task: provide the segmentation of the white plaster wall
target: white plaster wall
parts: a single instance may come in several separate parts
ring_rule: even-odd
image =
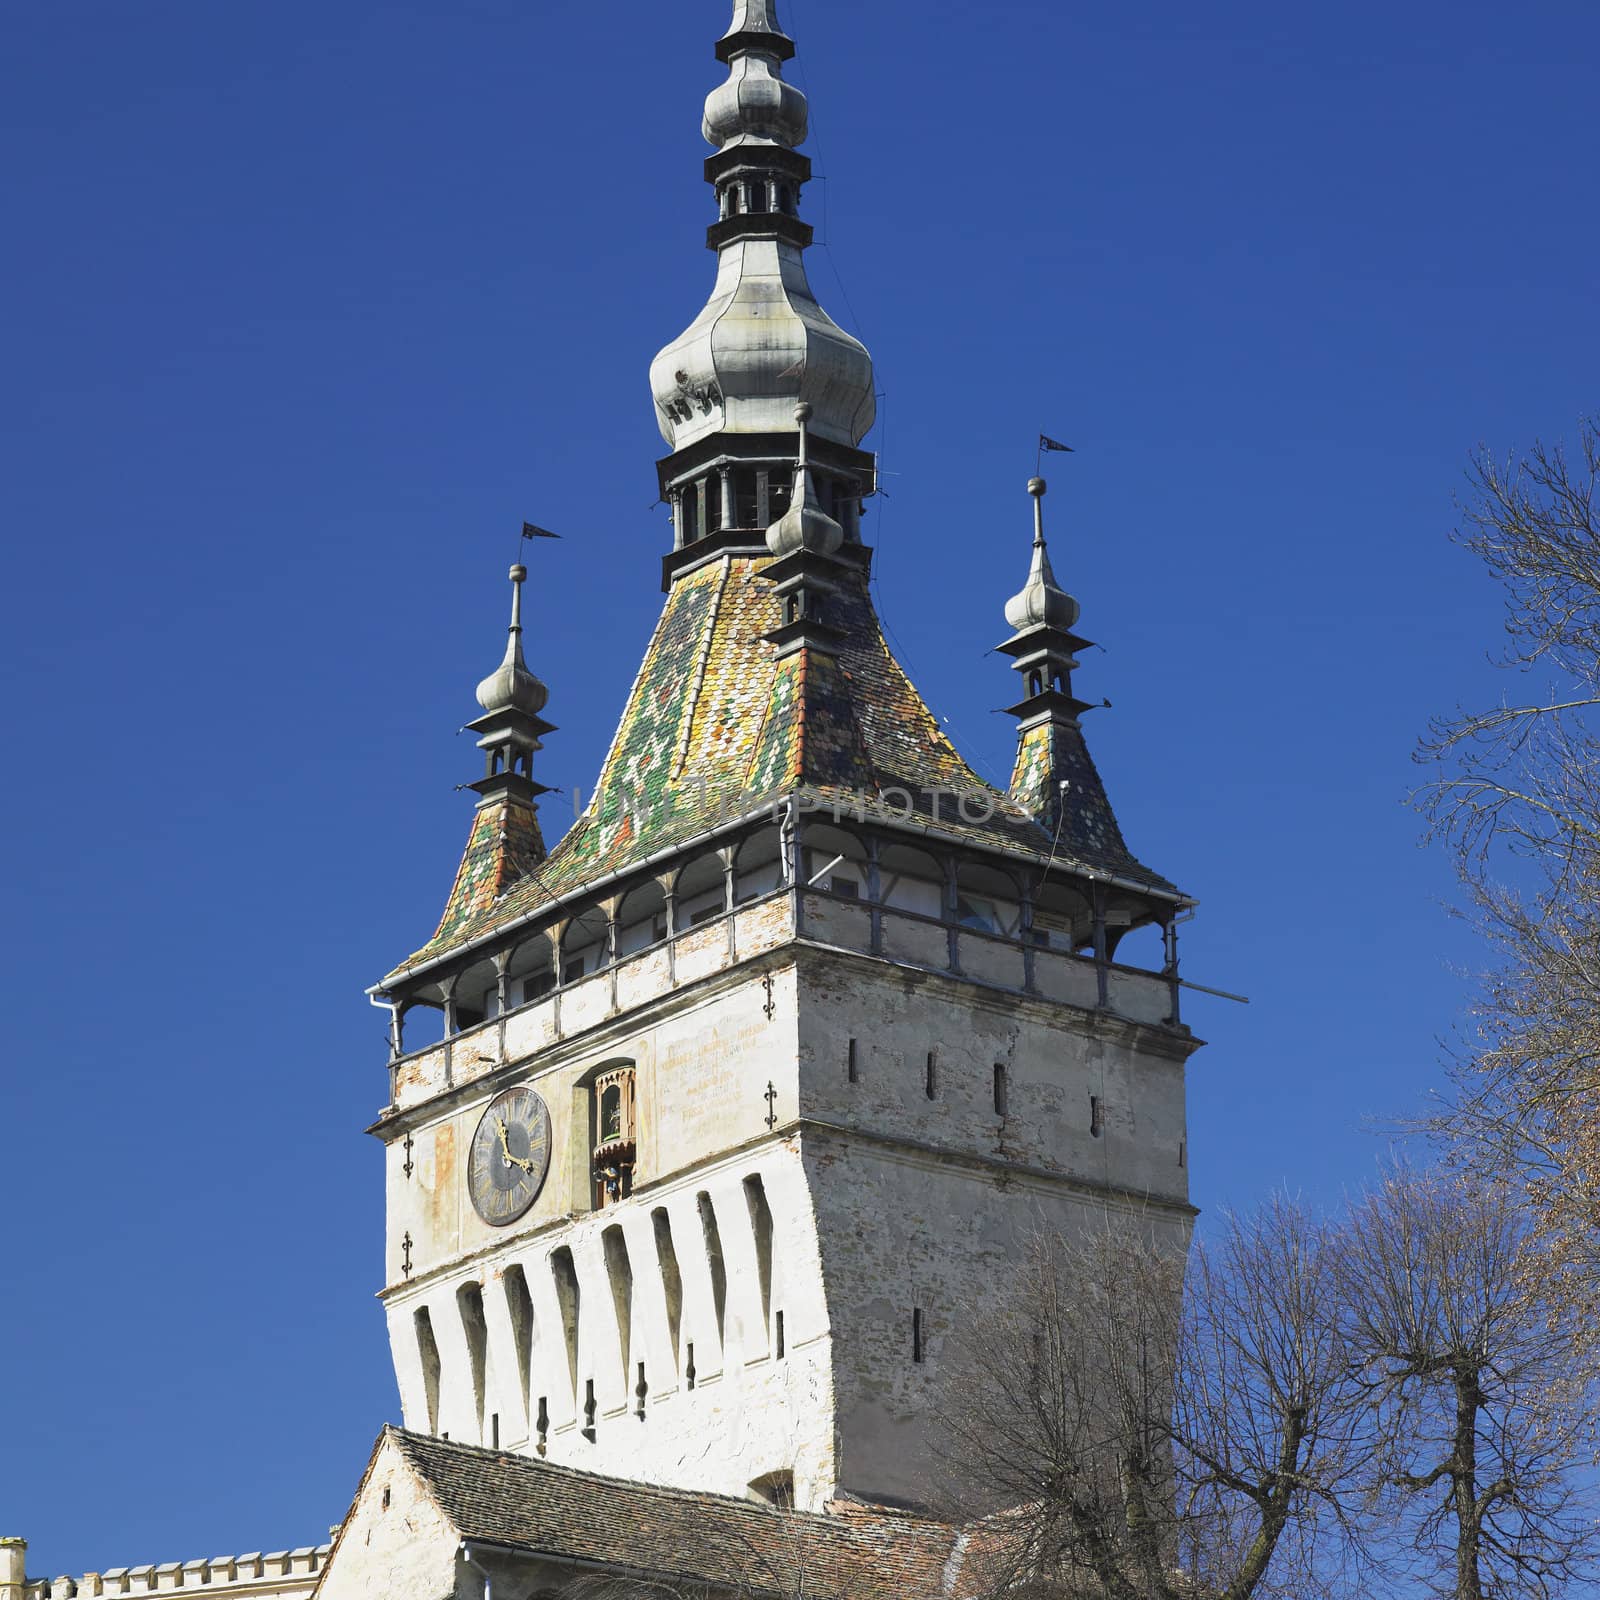
[[[938,1420],[963,1404],[951,1362],[952,1340],[988,1302],[993,1286],[1004,1282],[1022,1237],[1035,1227],[1072,1234],[1104,1215],[1096,1198],[1047,1182],[998,1182],[969,1168],[827,1134],[807,1138],[806,1161],[818,1207],[818,1225],[833,1332],[834,1403],[839,1420],[838,1471],[841,1488],[869,1500],[925,1502],[934,1488]],[[1161,1226],[1183,1239],[1189,1216],[1174,1209],[1152,1216],[1126,1204],[1113,1212],[1131,1227]],[[926,1359],[913,1361],[912,1313],[922,1309]]]
[[[930,1421],[960,1399],[941,1387],[940,1348],[1014,1257],[1018,1236],[1037,1222],[1071,1230],[1108,1198],[1131,1212],[1145,1199],[1181,1232],[1187,1228],[1183,1064],[1195,1041],[1175,1031],[864,955],[792,944],[776,962],[727,970],[729,949],[783,943],[785,906],[774,900],[694,937],[719,940],[721,968],[688,988],[668,986],[631,1011],[606,1012],[606,974],[593,979],[597,1023],[576,1038],[541,1035],[537,1053],[445,1091],[414,1115],[409,1178],[398,1124],[387,1129],[389,1324],[407,1426],[429,1427],[412,1314],[427,1305],[442,1360],[438,1429],[466,1442],[489,1443],[534,1454],[541,1397],[551,1424],[542,1443],[548,1459],[621,1476],[737,1495],[771,1471],[794,1470],[799,1503],[818,1509],[841,1488],[869,1497],[923,1498]],[[533,1083],[552,1111],[553,1157],[545,1189],[526,1218],[503,1230],[480,1222],[465,1191],[466,1149],[489,1098],[511,1082]],[[598,1213],[589,1210],[587,1082],[598,1067],[621,1059],[635,1063],[640,1160],[632,1199]],[[480,1428],[457,1289],[481,1284],[488,1338],[484,1425]],[[756,1240],[742,1182],[760,1174],[774,1223],[771,1316],[762,1315]],[[632,1274],[627,1371],[602,1241],[607,1227],[622,1227]],[[682,1282],[681,1326],[674,1350],[650,1215],[667,1210]],[[505,1271],[523,1269],[535,1314],[528,1382],[523,1382],[505,1298]],[[570,1361],[550,1256],[570,1248],[582,1292],[575,1363]],[[702,1192],[713,1200],[728,1280],[720,1329],[697,1201]],[[911,1312],[925,1311],[929,1360],[911,1362]],[[994,1065],[1006,1066],[1006,1116],[994,1109]],[[594,1439],[586,1437],[583,1400],[594,1381]],[[785,1314],[785,1353],[775,1352],[775,1312]],[[928,1051],[935,1052],[935,1095],[925,1093]],[[642,1419],[635,1387],[641,1360],[647,1386]],[[412,1273],[401,1266],[404,1236],[412,1238]],[[944,929],[909,927],[947,946]],[[1100,1103],[1100,1134],[1092,1132],[1091,1096]]]
[[[803,1503],[820,1507],[832,1494],[834,1423],[827,1366],[829,1333],[810,1194],[793,1135],[707,1166],[598,1213],[572,1217],[555,1229],[508,1244],[492,1261],[476,1261],[391,1294],[387,1307],[407,1425],[427,1430],[426,1405],[414,1335],[414,1310],[428,1306],[442,1358],[439,1430],[468,1443],[488,1442],[498,1414],[502,1447],[536,1454],[538,1438],[520,1419],[536,1418],[543,1397],[551,1426],[544,1442],[548,1459],[599,1472],[737,1495],[773,1471],[792,1470]],[[477,1432],[470,1364],[456,1291],[467,1281],[482,1283],[488,1335],[490,1384],[483,1434]],[[536,1317],[528,1391],[522,1394],[510,1319],[504,1311],[504,1270],[515,1262],[525,1272]],[[603,1233],[613,1225],[623,1229],[632,1271],[629,1371],[622,1369],[620,1331],[606,1266]],[[668,1216],[683,1289],[679,1340],[674,1354],[651,1214],[660,1207]],[[754,1173],[762,1180],[773,1224],[770,1316],[762,1313],[756,1239],[743,1182]],[[571,1250],[580,1286],[577,1368],[571,1368],[551,1263],[553,1250]],[[699,1208],[700,1194],[711,1196],[727,1274],[724,1313],[719,1325]],[[589,1380],[595,1384],[596,1412],[593,1441],[583,1431],[583,1404]],[[784,1355],[778,1358],[772,1334],[778,1311],[784,1313]],[[641,1418],[635,1389],[641,1360],[648,1386]],[[690,1346],[694,1351],[695,1386],[686,1382]]]
[[[319,1600],[441,1600],[455,1593],[457,1533],[412,1473],[392,1441],[382,1445],[366,1482],[341,1531],[319,1591]]]
[[[979,1158],[1044,1168],[1077,1179],[1186,1202],[1184,1061],[1196,1041],[1071,1006],[997,993],[952,977],[908,971],[885,961],[812,951],[804,961],[799,1016],[800,1092],[804,1114],[888,1138],[912,1141]],[[995,1110],[994,1067],[1005,1066],[1007,1114]],[[928,1052],[935,1058],[935,1097],[925,1094]],[[850,1040],[855,1040],[857,1082],[848,1081]],[[1093,1100],[1100,1102],[1100,1136],[1092,1130]]]
[[[688,995],[670,990],[635,1014],[617,1014],[603,1026],[438,1097],[413,1123],[386,1129],[386,1280],[391,1286],[406,1281],[404,1239],[411,1237],[411,1278],[424,1275],[461,1257],[492,1249],[589,1209],[589,1125],[587,1080],[606,1063],[632,1061],[636,1072],[639,1160],[634,1183],[638,1189],[766,1133],[768,1083],[777,1091],[776,1114],[792,1118],[797,1098],[796,1017],[793,968],[776,971],[770,997],[759,974],[745,968],[722,975]],[[512,1083],[528,1083],[539,1092],[551,1112],[553,1157],[544,1189],[527,1215],[508,1228],[493,1228],[476,1216],[464,1181],[471,1138],[491,1097]],[[407,1127],[412,1139],[410,1176],[405,1175]]]

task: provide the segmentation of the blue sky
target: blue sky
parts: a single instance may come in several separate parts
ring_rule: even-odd
[[[30,1537],[36,1574],[315,1542],[342,1514],[376,1429],[397,1412],[380,1314],[380,1153],[360,1132],[385,1099],[383,1024],[361,990],[431,932],[467,828],[472,686],[499,656],[515,531],[525,516],[568,534],[537,552],[528,655],[552,689],[544,780],[588,792],[660,602],[649,357],[698,311],[712,280],[698,122],[723,3],[531,5],[505,0],[56,1],[9,8],[0,100],[9,163],[6,441],[8,782],[0,799],[13,932],[0,1169],[0,1531]],[[1004,775],[1012,741],[1001,607],[1026,572],[1033,437],[1042,428],[1078,448],[1049,464],[1055,568],[1083,604],[1091,740],[1133,847],[1203,901],[1186,935],[1186,972],[1253,1003],[1193,1002],[1192,1177],[1210,1210],[1286,1183],[1329,1202],[1373,1167],[1374,1122],[1413,1111],[1439,1082],[1439,1039],[1457,1024],[1474,947],[1445,912],[1451,873],[1405,806],[1412,742],[1431,712],[1493,693],[1499,598],[1447,535],[1468,451],[1567,436],[1596,399],[1594,92],[1600,13],[1588,0],[1286,6],[1255,0],[1111,7],[787,0],[814,115],[813,284],[876,355],[886,498],[869,515],[882,611],[912,675],[980,772]]]

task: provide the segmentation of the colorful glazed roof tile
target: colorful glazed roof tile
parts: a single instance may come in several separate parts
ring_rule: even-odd
[[[958,754],[888,648],[871,600],[865,570],[847,569],[827,617],[843,634],[836,656],[805,648],[783,658],[762,636],[780,626],[779,597],[761,575],[768,556],[728,554],[678,578],[668,596],[587,810],[542,860],[534,822],[521,834],[480,812],[446,913],[434,938],[390,977],[510,926],[570,893],[686,844],[726,823],[759,814],[792,792],[889,826],[924,831],[1097,874],[1110,874],[1169,898],[1178,892],[1129,853],[1079,732],[1029,733],[1022,741],[1012,793],[1001,792],[979,778]],[[1048,800],[1062,775],[1072,782],[1059,839]]]

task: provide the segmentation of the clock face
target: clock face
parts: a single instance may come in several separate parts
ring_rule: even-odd
[[[468,1183],[470,1198],[481,1219],[493,1226],[507,1225],[525,1214],[538,1196],[547,1175],[551,1156],[551,1119],[543,1099],[529,1087],[513,1087],[493,1098],[475,1130],[469,1154]]]

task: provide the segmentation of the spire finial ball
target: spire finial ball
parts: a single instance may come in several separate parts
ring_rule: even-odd
[[[1036,476],[1029,479],[1027,487],[1028,493],[1036,498],[1042,497],[1046,493],[1047,487],[1046,481],[1041,477]]]
[[[803,425],[811,420],[813,413],[813,408],[808,402],[802,401],[794,408],[794,417],[796,422]]]
[[[510,580],[514,583],[521,583],[527,578],[527,568],[520,563],[511,565],[509,574]]]

